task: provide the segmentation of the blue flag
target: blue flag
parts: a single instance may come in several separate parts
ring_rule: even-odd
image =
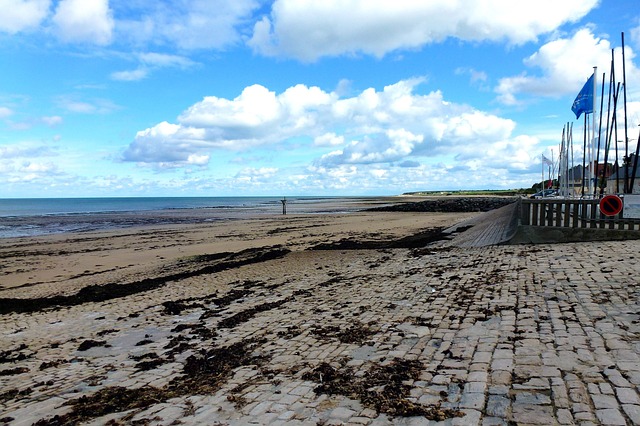
[[[593,112],[593,99],[594,93],[593,89],[594,81],[594,74],[587,80],[587,81],[577,96],[572,105],[571,109],[576,115],[577,120],[583,112],[586,114]]]

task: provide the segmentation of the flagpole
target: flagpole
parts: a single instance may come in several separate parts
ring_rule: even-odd
[[[624,124],[625,146],[625,172],[624,193],[629,194],[633,192],[629,187],[629,166],[630,162],[629,155],[627,123],[627,99],[626,78],[625,55],[624,32],[622,32],[621,35],[622,42],[622,46],[623,86],[623,92],[624,100],[623,98],[624,108]]]
[[[551,185],[550,188],[553,188],[552,176],[552,169],[554,173],[555,175],[555,170],[554,164],[554,158],[553,151],[551,148],[551,157],[552,155],[551,161],[551,165],[549,165],[549,180]]]
[[[545,163],[544,158],[544,154],[541,154],[541,190],[542,192],[545,188],[544,169]]]
[[[590,143],[590,169],[594,169],[593,161],[594,157],[593,152],[595,141],[595,122],[597,107],[597,66],[594,66],[593,93],[593,101],[592,124],[592,137]],[[592,178],[590,176],[589,185],[589,194],[593,195],[595,191],[594,183]],[[596,175],[596,171],[594,171],[593,175]],[[597,163],[595,167],[597,170]]]
[[[587,175],[586,172],[586,158],[588,153],[587,144],[587,115],[585,112],[584,116],[583,133],[583,157],[582,170],[581,193],[581,198],[584,199],[585,191],[585,179]]]
[[[571,198],[575,198],[575,169],[574,154],[573,137],[572,133],[573,123],[571,123],[571,125],[568,121],[567,124],[569,135],[570,141],[571,159],[572,181],[572,187],[571,194],[572,194]]]

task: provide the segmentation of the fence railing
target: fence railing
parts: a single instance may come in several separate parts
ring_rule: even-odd
[[[599,211],[599,199],[589,199],[585,200],[553,198],[546,199],[521,199],[519,217],[521,225],[550,227],[581,228],[615,229],[622,230],[640,230],[640,219],[623,218],[624,210],[615,216],[605,216]]]

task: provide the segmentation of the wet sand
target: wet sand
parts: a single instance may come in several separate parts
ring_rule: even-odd
[[[440,230],[479,213],[359,212],[346,214],[277,215],[195,224],[156,225],[120,230],[4,240],[0,252],[0,421],[9,424],[406,424],[571,424],[585,422],[608,424],[637,424],[640,420],[639,296],[635,285],[638,267],[625,256],[637,250],[637,242],[563,244],[559,246],[504,246],[466,249],[431,243],[442,238]]]

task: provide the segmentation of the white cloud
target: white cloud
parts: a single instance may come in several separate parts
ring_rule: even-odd
[[[452,37],[465,41],[496,41],[505,40],[513,44],[520,44],[535,40],[542,34],[550,33],[566,22],[575,22],[584,16],[598,4],[598,0],[568,0],[561,2],[554,0],[540,0],[536,2],[517,2],[506,0],[467,1],[433,0],[428,2],[417,0],[400,0],[392,2],[384,0],[346,0],[342,2],[306,0],[275,0],[270,17],[264,17],[255,24],[252,38],[247,42],[255,51],[267,55],[295,57],[304,61],[313,61],[323,56],[332,56],[362,52],[379,57],[398,49],[412,49]]]
[[[465,106],[444,101],[442,93],[416,94],[414,90],[423,80],[413,79],[398,82],[379,91],[369,88],[352,97],[341,98],[334,92],[325,92],[318,87],[294,86],[279,94],[258,85],[249,86],[235,99],[206,97],[183,112],[175,124],[164,122],[139,132],[123,154],[123,160],[143,163],[182,166],[188,164],[189,155],[203,156],[219,150],[238,151],[268,149],[299,149],[302,153],[310,143],[317,148],[345,146],[316,159],[316,167],[337,168],[345,165],[388,164],[398,162],[415,161],[415,157],[432,157],[451,153],[464,154],[466,158],[480,158],[493,147],[511,140],[515,125],[512,121]]]
[[[62,108],[70,112],[84,114],[107,114],[121,108],[108,99],[95,98],[97,99],[83,100],[79,99],[75,96],[71,95],[64,95],[56,98],[56,102],[60,108]]]
[[[62,117],[58,116],[45,116],[41,118],[41,121],[45,124],[50,127],[54,127],[62,123],[63,121]]]
[[[638,49],[640,49],[640,26],[639,26],[632,28],[630,32],[630,40],[633,45]],[[640,18],[638,21],[640,22]]]
[[[259,2],[255,0],[195,0],[178,2],[163,0],[157,0],[153,2],[140,2],[121,6],[128,17],[117,22],[117,33],[134,43],[142,45],[151,44],[163,45],[168,44],[176,46],[181,49],[221,49],[241,42],[240,32],[250,19],[252,12],[260,6]]]
[[[50,0],[0,0],[0,31],[12,34],[29,29],[37,28],[40,24],[48,15],[51,2]]]
[[[140,54],[140,60],[144,63],[150,66],[163,67],[175,67],[185,69],[190,67],[196,64],[191,60],[183,56],[168,54],[164,54],[151,52]]]
[[[0,107],[0,119],[6,118],[12,115],[14,111],[7,107]]]
[[[110,75],[113,80],[124,81],[137,81],[147,78],[152,71],[163,68],[174,68],[187,69],[197,64],[188,58],[183,56],[168,54],[164,54],[151,52],[136,55],[141,64],[137,69],[115,72]]]
[[[8,185],[19,184],[27,184],[35,182],[41,182],[53,176],[58,176],[62,174],[57,163],[50,160],[51,157],[58,156],[57,148],[51,146],[30,142],[21,142],[0,146],[0,186],[4,190],[8,190]]]
[[[314,145],[319,147],[334,146],[340,145],[344,144],[345,140],[344,136],[340,135],[336,135],[333,131],[319,136],[314,139]]]
[[[145,78],[149,75],[149,70],[145,68],[139,68],[134,70],[113,72],[110,77],[114,80],[121,81],[137,81],[141,80]]]
[[[251,180],[261,180],[270,178],[274,176],[278,172],[278,168],[261,167],[263,168],[245,168],[240,171],[236,174],[236,178],[246,179]]]
[[[533,76],[526,73],[501,79],[495,89],[498,96],[498,100],[507,105],[514,105],[520,103],[517,95],[526,94],[531,94],[539,96],[556,97],[569,94],[577,94],[586,81],[593,72],[593,67],[598,66],[598,79],[604,73],[609,74],[611,55],[611,46],[608,40],[596,37],[589,28],[583,28],[568,38],[558,38],[545,44],[536,52],[524,60],[524,64],[533,70],[540,70],[541,76]],[[634,66],[633,61],[635,54],[632,49],[627,46],[625,50],[628,83],[640,82],[640,71]],[[615,56],[618,67],[621,63],[621,48],[615,48]],[[628,84],[630,88],[638,85]]]
[[[415,135],[410,132],[403,129],[390,129],[380,135],[368,136],[362,141],[354,141],[342,150],[332,152],[322,157],[318,163],[330,166],[336,164],[367,164],[388,163],[402,159],[411,154],[414,150],[416,145],[422,143],[425,138],[421,135]]]
[[[0,159],[5,160],[19,158],[32,158],[37,157],[57,155],[55,151],[49,146],[30,143],[16,143],[14,144],[0,146]]]
[[[90,44],[106,45],[111,42],[114,25],[114,20],[107,0],[61,0],[52,19],[53,22],[56,27],[56,31],[62,40],[69,42],[92,43]]]

